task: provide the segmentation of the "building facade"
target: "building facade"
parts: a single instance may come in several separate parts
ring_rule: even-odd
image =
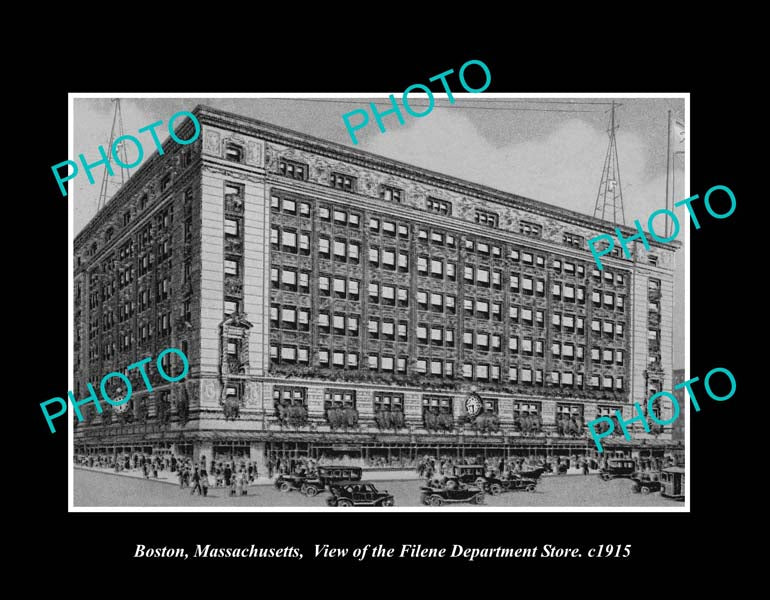
[[[110,371],[126,371],[135,392],[127,405],[98,415],[91,407],[75,429],[76,451],[153,451],[219,458],[245,457],[263,464],[267,457],[313,456],[325,461],[361,462],[366,466],[410,466],[420,455],[596,454],[584,423],[620,409],[627,418],[655,392],[671,388],[673,315],[674,244],[653,244],[650,252],[634,240],[631,260],[615,252],[598,271],[586,243],[592,236],[613,231],[614,224],[229,113],[198,106],[201,136],[186,147],[170,141],[142,166],[75,239],[75,394],[79,400]],[[170,383],[148,368],[153,391],[148,393],[137,370],[126,366],[171,346],[188,355],[191,371],[181,383]],[[672,445],[670,427],[656,427],[647,434],[637,422],[631,443],[618,435],[604,440],[609,453],[661,453]],[[177,128],[181,139],[193,137],[191,122]],[[176,374],[181,369],[172,353],[165,370]],[[667,419],[670,407],[655,408]]]

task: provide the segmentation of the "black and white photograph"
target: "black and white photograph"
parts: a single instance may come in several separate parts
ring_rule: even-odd
[[[537,94],[468,93],[455,83],[460,93],[362,94],[71,94],[71,156],[55,177],[70,189],[71,388],[78,410],[69,409],[70,511],[224,511],[373,512],[690,511],[688,399],[680,383],[700,373],[688,373],[689,215],[679,201],[689,197],[689,93]],[[468,67],[468,83],[479,87],[485,77]]]

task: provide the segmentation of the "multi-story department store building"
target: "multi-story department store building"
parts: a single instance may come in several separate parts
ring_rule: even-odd
[[[160,451],[219,457],[314,456],[325,460],[361,460],[366,465],[407,465],[420,455],[490,455],[595,453],[584,423],[621,408],[626,418],[655,391],[671,388],[674,253],[678,245],[633,242],[633,258],[605,257],[603,271],[597,270],[585,240],[614,228],[612,223],[226,112],[198,106],[201,135],[192,145],[169,142],[143,165],[75,239],[75,394],[79,400],[88,394],[86,384],[169,347],[181,348],[190,359],[190,372],[183,382],[169,383],[148,368],[154,391],[147,392],[137,368],[129,371],[135,393],[124,411],[90,412],[74,431],[77,451]],[[661,454],[673,445],[669,426],[645,433],[638,422],[633,440],[604,438],[610,452]],[[194,137],[193,124],[187,120],[177,130],[182,140]]]

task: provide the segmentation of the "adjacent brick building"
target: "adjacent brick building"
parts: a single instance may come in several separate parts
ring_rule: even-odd
[[[167,451],[225,458],[310,455],[380,466],[406,465],[421,454],[566,454],[593,452],[584,423],[620,408],[627,417],[655,391],[673,387],[664,374],[672,372],[673,244],[653,244],[650,253],[635,241],[632,261],[615,253],[597,270],[585,240],[614,228],[612,223],[219,110],[199,106],[194,112],[202,125],[201,138],[187,147],[170,142],[142,166],[75,239],[75,394],[84,398],[87,384],[169,346],[182,349],[190,359],[190,373],[181,383],[168,383],[151,370],[154,392],[147,393],[136,370],[131,371],[134,395],[124,411],[90,415],[74,432],[78,451]],[[610,452],[662,451],[671,444],[669,431],[643,432],[639,426],[633,441],[606,438]],[[188,121],[177,129],[183,140],[193,135]]]

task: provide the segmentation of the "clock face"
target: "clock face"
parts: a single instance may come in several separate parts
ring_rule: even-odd
[[[475,394],[471,394],[466,400],[466,411],[470,417],[475,417],[480,413],[482,406],[481,398]]]

